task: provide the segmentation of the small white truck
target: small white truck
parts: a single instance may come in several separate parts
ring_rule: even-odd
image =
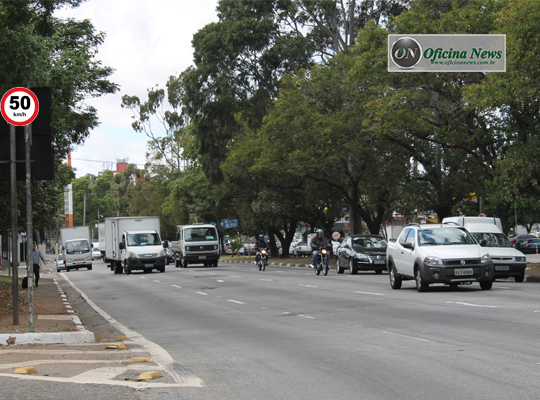
[[[489,253],[494,264],[494,279],[513,277],[516,282],[523,282],[526,268],[526,256],[521,252],[514,248],[506,236],[502,231],[502,225],[499,218],[489,217],[460,216],[458,217],[448,217],[443,219],[443,223],[452,222],[464,227],[472,234],[479,243],[484,240],[486,243],[484,247]]]
[[[75,227],[66,227],[61,229],[62,251],[66,273],[73,269],[86,268],[88,270],[92,270],[92,248],[91,243],[90,230],[88,226],[79,226]]]
[[[219,250],[219,237],[216,227],[210,224],[198,223],[190,225],[181,225],[177,226],[177,230],[176,241],[172,241],[173,260],[176,267],[186,267],[190,264],[202,264],[205,266],[217,267],[220,255]]]
[[[111,270],[116,274],[120,274],[124,273],[129,274],[135,270],[141,270],[149,272],[154,269],[164,272],[167,258],[166,251],[168,245],[167,241],[162,242],[160,236],[160,222],[159,217],[144,216],[142,217],[111,217],[105,219],[105,262],[110,264]]]

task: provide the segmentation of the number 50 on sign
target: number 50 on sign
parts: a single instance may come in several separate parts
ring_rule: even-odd
[[[1,112],[3,117],[9,124],[17,126],[22,126],[30,124],[36,117],[39,111],[39,103],[35,94],[29,89],[21,87],[17,87],[6,92],[1,101]]]

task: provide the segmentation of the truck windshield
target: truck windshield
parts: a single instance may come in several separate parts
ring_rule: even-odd
[[[160,236],[156,233],[139,233],[137,234],[128,234],[127,239],[127,246],[150,246],[161,245]]]
[[[488,247],[512,247],[511,243],[503,233],[473,233],[472,234],[477,240],[479,243],[481,240],[485,240],[487,244],[485,245]]]
[[[91,251],[90,250],[89,242],[86,240],[74,240],[66,243],[66,253],[69,254],[79,254],[87,252]]]
[[[213,241],[217,240],[217,232],[215,228],[187,228],[184,232],[184,241]]]

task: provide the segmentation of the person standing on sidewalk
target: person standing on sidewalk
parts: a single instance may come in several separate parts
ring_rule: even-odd
[[[40,267],[39,262],[40,258],[44,263],[46,262],[44,257],[42,253],[37,247],[36,243],[34,241],[33,246],[33,266],[34,276],[35,286],[37,289],[40,276]]]

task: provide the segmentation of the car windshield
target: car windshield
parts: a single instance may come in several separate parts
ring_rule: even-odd
[[[160,236],[156,233],[140,233],[138,234],[128,234],[127,239],[127,246],[148,246],[161,245]]]
[[[507,238],[503,233],[471,233],[476,239],[479,243],[482,239],[486,241],[486,247],[513,247],[510,242]]]
[[[420,246],[439,245],[452,245],[477,244],[477,243],[470,233],[466,230],[462,228],[442,228],[440,229],[426,229],[418,232]]]
[[[89,252],[90,250],[89,242],[86,240],[75,240],[66,243],[66,253],[69,254],[78,254],[86,252]]]
[[[217,232],[215,228],[187,228],[184,233],[184,237],[185,241],[213,241],[217,240]]]
[[[352,238],[352,248],[372,248],[381,249],[386,248],[387,241],[383,238],[375,237],[356,237]]]

